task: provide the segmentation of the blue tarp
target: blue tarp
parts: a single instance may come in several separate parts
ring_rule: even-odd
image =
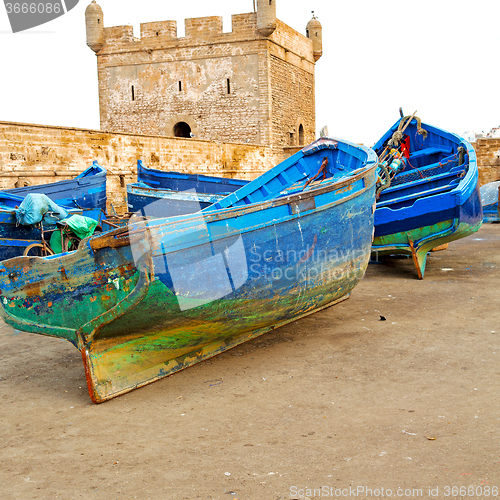
[[[15,209],[17,222],[22,225],[30,225],[35,224],[43,220],[44,223],[54,223],[67,217],[68,213],[65,209],[54,202],[47,196],[45,194],[31,193],[26,196],[24,200],[20,205],[18,209]]]

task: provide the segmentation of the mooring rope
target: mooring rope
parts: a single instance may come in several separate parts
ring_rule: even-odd
[[[421,119],[413,115],[409,115],[402,118],[399,123],[398,130],[393,133],[392,138],[388,141],[388,146],[398,147],[403,138],[403,131],[410,123],[413,119],[417,120],[417,133],[421,135],[425,141],[428,134],[426,130],[422,128],[421,123]]]

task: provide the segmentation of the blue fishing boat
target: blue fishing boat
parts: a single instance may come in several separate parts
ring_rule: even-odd
[[[482,222],[482,212],[478,182],[478,172],[475,150],[465,139],[436,127],[422,123],[413,115],[399,119],[373,147],[379,156],[380,163],[377,208],[375,214],[375,236],[372,249],[375,259],[383,255],[403,254],[412,255],[419,279],[423,279],[428,251],[469,235],[478,230]]]
[[[193,190],[198,193],[209,194],[232,193],[250,181],[222,177],[210,176],[199,174],[190,174],[152,169],[144,166],[142,161],[138,159],[137,166],[137,176],[138,182],[142,182],[154,188],[167,189],[174,191],[186,191]]]
[[[46,255],[52,253],[46,242],[45,235],[49,235],[57,229],[56,222],[57,218],[50,217],[50,213],[41,218],[40,223],[32,224],[20,224],[18,215],[17,214],[24,201],[23,197],[3,192],[0,192],[0,261],[23,255]],[[82,210],[65,207],[55,206],[56,210],[61,209],[61,217],[68,215],[81,214]]]
[[[102,215],[106,213],[106,204],[107,200],[106,191],[106,182],[107,170],[94,161],[90,167],[71,180],[66,180],[48,184],[22,187],[4,190],[3,193],[24,197],[30,193],[39,193],[44,194],[60,206],[76,208],[82,210],[85,216],[90,217],[100,222]]]
[[[128,226],[83,240],[76,251],[44,258],[21,257],[2,262],[0,266],[0,314],[7,323],[20,330],[67,339],[81,351],[90,395],[93,402],[101,402],[169,375],[275,328],[346,299],[366,271],[372,243],[377,157],[371,149],[343,141],[322,138],[213,205],[198,213],[136,222],[132,219]]]
[[[498,202],[499,198],[500,190],[500,180],[488,183],[480,187],[480,191],[481,199],[483,210],[483,222],[500,222],[500,214]]]
[[[148,216],[157,217],[163,217],[193,213],[209,206],[248,183],[250,181],[195,174],[190,174],[152,169],[145,167],[142,161],[138,159],[137,166],[138,183],[127,184],[127,200],[129,212],[145,214],[147,210]]]
[[[178,191],[161,188],[153,188],[142,182],[127,184],[127,203],[129,212],[138,213],[152,217],[163,217],[188,214],[193,213],[205,208],[222,199],[228,194],[198,193],[192,190],[184,191]]]

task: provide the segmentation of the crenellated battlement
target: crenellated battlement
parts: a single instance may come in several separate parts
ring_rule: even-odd
[[[104,44],[110,44],[114,46],[121,41],[127,43],[132,41],[141,42],[145,45],[154,40],[155,45],[161,39],[168,42],[176,41],[183,44],[209,41],[222,43],[241,38],[261,38],[256,31],[257,20],[256,13],[232,14],[232,28],[230,32],[223,32],[223,21],[221,16],[214,16],[191,18],[185,19],[185,37],[177,37],[177,22],[173,20],[140,23],[140,38],[134,38],[133,26],[120,26],[108,28],[104,28]]]
[[[141,23],[140,28],[140,35],[141,39],[161,37],[166,37],[170,39],[177,39],[177,25],[176,21],[159,21],[157,22]]]
[[[210,17],[189,18],[185,20],[185,38],[194,38],[196,37],[204,39],[208,39],[214,35],[222,35],[223,31],[223,24],[222,17],[214,16]]]
[[[118,41],[129,42],[134,39],[133,26],[127,25],[118,26],[105,28],[104,29],[104,40],[105,44],[111,42],[120,42]]]

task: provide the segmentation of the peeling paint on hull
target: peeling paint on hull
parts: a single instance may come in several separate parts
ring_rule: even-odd
[[[67,339],[81,351],[91,400],[98,403],[159,379],[289,322],[334,304],[347,297],[364,274],[371,252],[376,161],[368,167],[357,169],[355,175],[320,184],[307,191],[250,205],[141,223],[85,240],[76,252],[47,258],[18,258],[0,263],[1,313],[6,322],[18,329]],[[317,167],[315,162],[310,171],[316,173]]]

